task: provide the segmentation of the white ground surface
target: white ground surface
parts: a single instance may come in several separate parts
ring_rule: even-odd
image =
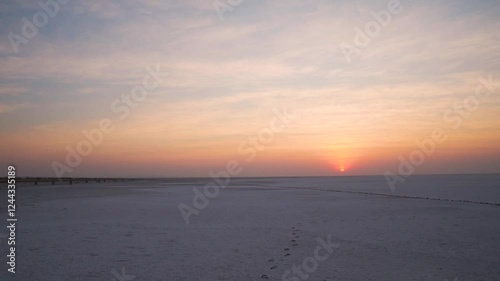
[[[49,186],[18,186],[17,272],[14,277],[7,271],[5,238],[1,243],[3,262],[0,280],[221,280],[266,280],[261,277],[266,274],[270,280],[281,280],[284,272],[311,256],[318,244],[316,238],[329,236],[340,245],[306,280],[384,281],[418,280],[440,281],[457,279],[463,281],[500,280],[500,205],[500,176],[414,176],[391,193],[382,177],[299,178],[234,179],[229,187],[221,191],[198,216],[191,216],[191,225],[186,225],[178,208],[179,202],[192,205],[193,187],[203,187],[202,183],[162,181],[147,181]],[[6,190],[2,188],[1,218],[5,225]],[[124,268],[127,278],[113,276],[113,270],[121,273]],[[4,226],[0,234],[7,234]]]

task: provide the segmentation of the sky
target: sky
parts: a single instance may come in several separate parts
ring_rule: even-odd
[[[500,173],[500,1],[427,1],[245,0],[147,0],[93,1],[61,0],[23,1],[0,2],[0,161],[3,166],[15,165],[20,176],[116,177],[208,177],[211,172],[225,171],[231,163],[239,166],[238,176],[301,176],[378,175],[397,172],[401,165],[412,166],[415,174],[465,173]]]

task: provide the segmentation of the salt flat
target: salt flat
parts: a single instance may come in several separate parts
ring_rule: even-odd
[[[192,204],[194,187],[201,189],[206,181],[195,179],[178,182],[170,180],[151,180],[94,184],[19,186],[17,195],[18,205],[17,260],[15,276],[7,272],[7,265],[0,273],[0,280],[264,280],[281,280],[284,273],[313,255],[320,238],[339,244],[325,260],[317,263],[317,268],[305,277],[289,273],[286,280],[344,280],[348,281],[393,280],[500,280],[500,205],[500,175],[458,176],[413,176],[391,193],[383,177],[267,178],[235,179],[197,215],[192,215],[188,226],[178,208],[180,203]],[[2,250],[7,244],[2,240]]]

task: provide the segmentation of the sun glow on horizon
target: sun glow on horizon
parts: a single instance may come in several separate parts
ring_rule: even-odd
[[[345,166],[341,166],[339,170],[342,174],[343,173],[347,170],[343,167]]]

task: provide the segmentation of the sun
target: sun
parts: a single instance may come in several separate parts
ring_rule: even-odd
[[[338,170],[342,173],[344,173],[346,171],[344,167],[342,167]]]

